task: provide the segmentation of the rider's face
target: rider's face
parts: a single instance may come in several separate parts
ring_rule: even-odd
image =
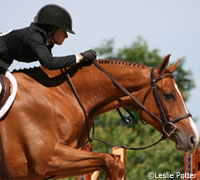
[[[62,44],[65,38],[68,38],[68,35],[66,31],[61,29],[57,29],[54,35],[53,39],[55,44],[59,45],[63,45]]]

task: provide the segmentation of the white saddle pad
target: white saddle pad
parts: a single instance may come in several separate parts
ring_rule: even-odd
[[[17,91],[17,82],[14,76],[8,71],[7,71],[5,75],[9,80],[12,86],[12,88],[11,86],[12,91],[9,97],[6,102],[0,110],[0,118],[2,118],[4,116],[11,106],[15,99]],[[2,90],[2,86],[0,83],[0,93]]]

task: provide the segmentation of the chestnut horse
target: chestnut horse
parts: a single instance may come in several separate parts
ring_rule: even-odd
[[[0,131],[8,168],[10,175],[12,179],[45,179],[53,176],[57,178],[79,175],[92,172],[98,170],[104,170],[107,180],[114,180],[121,179],[125,172],[125,167],[118,158],[110,154],[84,151],[80,148],[87,139],[87,129],[83,112],[66,79],[66,75],[59,70],[52,71],[42,68],[35,68],[13,73],[18,82],[18,91],[15,102],[10,110],[5,117],[0,123]],[[88,116],[90,128],[95,117],[104,112],[120,107],[128,107],[137,110],[141,108],[135,103],[117,87],[113,83],[107,76],[92,65],[92,66],[74,67],[69,70],[74,85],[79,95]],[[105,59],[96,61],[139,101],[142,102],[147,90],[151,87],[150,73],[152,68],[141,65],[118,60],[110,60]],[[170,77],[166,77],[156,82],[157,89],[161,100],[167,113],[172,120],[189,113],[188,112],[181,93],[176,84],[174,79]],[[170,137],[176,144],[177,149],[189,152],[194,151],[198,141],[198,132],[190,116],[181,119],[176,124],[176,131]],[[158,78],[166,74],[173,74],[177,64],[167,68],[169,59],[167,55],[160,66],[155,69],[154,76]],[[147,109],[160,118],[162,118],[151,89],[144,104]],[[143,120],[155,127],[159,131],[164,134],[161,122],[151,118],[147,113],[143,112]]]

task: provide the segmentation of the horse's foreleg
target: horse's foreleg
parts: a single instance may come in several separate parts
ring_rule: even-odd
[[[116,179],[116,180],[120,179],[124,176],[125,172],[125,168],[123,163],[122,163],[118,157],[111,154],[100,153],[87,151],[76,149],[66,146],[62,144],[58,144],[55,148],[55,152],[53,156],[48,163],[48,165],[46,169],[45,174],[47,174],[50,176],[54,175],[57,177],[55,178],[61,177],[74,176],[83,174],[90,173],[97,170],[104,170],[106,174],[107,179],[110,180]]]

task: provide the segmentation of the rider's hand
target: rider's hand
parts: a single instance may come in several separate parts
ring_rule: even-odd
[[[91,49],[89,50],[88,50],[82,53],[80,53],[83,57],[84,58],[80,61],[84,61],[88,63],[88,64],[92,64],[93,62],[96,58],[96,51],[95,51]]]

